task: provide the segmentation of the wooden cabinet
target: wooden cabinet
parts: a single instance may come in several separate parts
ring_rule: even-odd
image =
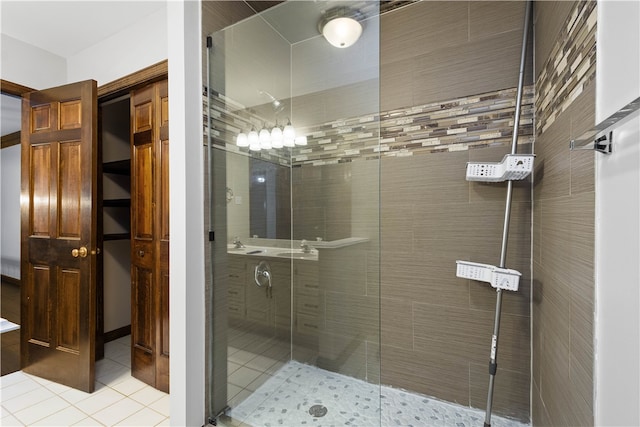
[[[134,91],[131,96],[131,288],[132,376],[163,391],[169,392],[169,188],[168,89],[167,81],[162,81]]]

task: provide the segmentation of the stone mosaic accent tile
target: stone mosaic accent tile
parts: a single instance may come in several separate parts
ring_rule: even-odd
[[[308,145],[287,150],[272,150],[249,154],[248,149],[235,147],[235,136],[241,131],[246,132],[253,127],[259,130],[265,121],[224,96],[216,93],[212,93],[211,119],[210,123],[215,147],[287,165],[321,165],[379,158],[383,156],[407,156],[430,153],[459,151],[488,146],[511,144],[515,112],[516,88],[512,88],[478,95],[383,112],[379,115],[373,115],[341,119],[311,127],[296,129],[300,133],[308,136]],[[534,90],[532,86],[524,87],[518,143],[525,144],[533,142],[533,112]],[[206,138],[206,95],[203,101],[204,110],[205,136]]]
[[[565,26],[560,32],[558,39],[541,71],[536,84],[537,91],[535,102],[535,108],[537,120],[536,130],[538,136],[547,129],[563,111],[567,109],[580,94],[591,84],[595,84],[596,58],[596,31],[597,1],[578,1],[575,6]]]
[[[270,379],[239,405],[231,409],[228,414],[236,423],[241,422],[255,426],[373,426],[377,425],[390,426],[429,426],[474,427],[482,424],[484,420],[484,411],[464,407],[424,396],[385,386],[376,385],[290,360]],[[499,427],[524,427],[529,425],[518,421],[492,415],[492,425]],[[324,405],[327,409],[327,414],[321,417],[314,417],[309,412],[309,408],[314,405]]]

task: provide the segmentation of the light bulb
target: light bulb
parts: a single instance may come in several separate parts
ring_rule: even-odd
[[[282,142],[283,138],[283,133],[281,128],[277,126],[276,126],[272,129],[271,133],[271,137],[272,143],[273,144],[277,141]]]
[[[272,129],[271,134],[271,139],[272,147],[275,148],[282,148],[283,146],[283,137],[282,130],[277,126]]]
[[[248,137],[248,141],[250,146],[253,145],[259,145],[260,142],[258,134],[255,130],[256,129],[253,129],[249,132]]]
[[[285,138],[283,141],[283,146],[286,147],[294,147],[295,145],[295,139],[291,138]]]
[[[249,146],[249,150],[254,151],[260,151],[261,149],[261,147],[259,143],[255,144],[250,144]]]
[[[246,134],[241,132],[237,135],[236,144],[239,147],[245,147],[249,146],[249,142],[248,138]]]
[[[300,146],[306,146],[307,144],[307,137],[305,136],[299,136],[295,138],[295,145]]]
[[[269,131],[265,128],[264,128],[259,132],[259,137],[260,147],[264,149],[271,149],[271,136]]]
[[[294,140],[295,138],[295,130],[291,124],[290,122],[284,127],[283,132],[283,137],[285,140],[289,139]]]

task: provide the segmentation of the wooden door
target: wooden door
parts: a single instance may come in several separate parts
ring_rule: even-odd
[[[96,301],[97,149],[97,85],[95,81],[87,81],[26,94],[23,98],[22,110],[21,240],[21,275],[23,283],[21,291],[21,367],[25,372],[88,392],[94,391],[95,361]]]
[[[132,251],[131,257],[132,267],[132,375],[137,378],[163,391],[169,391],[169,227],[168,86],[165,80],[136,91],[131,96],[132,146],[131,187],[132,201],[131,211]]]

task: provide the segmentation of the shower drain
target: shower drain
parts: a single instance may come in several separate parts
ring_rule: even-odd
[[[328,411],[326,407],[322,405],[312,405],[309,410],[309,414],[316,418],[323,417]]]

